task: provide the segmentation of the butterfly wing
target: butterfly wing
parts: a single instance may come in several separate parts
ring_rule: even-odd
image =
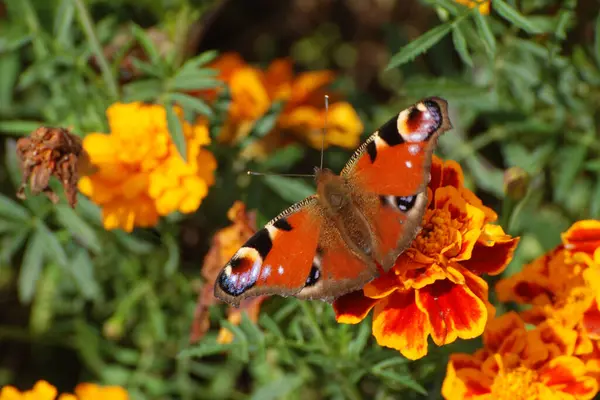
[[[214,293],[216,297],[230,304],[237,306],[242,299],[253,296],[275,294],[285,296],[294,295],[305,287],[313,269],[322,223],[316,196],[311,196],[303,201],[295,204],[283,212],[255,234],[240,248],[222,270],[216,279]]]
[[[360,289],[377,275],[377,268],[373,260],[351,249],[336,226],[335,220],[323,212],[323,224],[316,254],[306,286],[295,296],[302,299],[318,299],[326,301],[332,301],[336,298],[352,291]]]
[[[429,178],[432,155],[440,135],[452,127],[447,113],[447,102],[440,98],[432,97],[422,101],[403,111],[386,123],[359,148],[341,173],[354,188],[355,200],[361,209],[366,210],[365,215],[369,220],[376,241],[375,257],[386,272],[394,263],[398,255],[408,247],[418,231],[427,203],[427,193],[426,188]],[[359,204],[366,198],[369,206]]]

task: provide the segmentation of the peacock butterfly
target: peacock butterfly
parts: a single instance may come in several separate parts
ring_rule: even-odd
[[[272,294],[330,301],[353,290],[358,290],[378,275],[378,266],[387,272],[399,255],[409,246],[418,231],[427,203],[427,191],[432,155],[439,136],[452,127],[448,117],[447,102],[439,97],[429,97],[402,111],[369,137],[355,152],[339,176],[327,169],[315,168],[317,193],[289,207],[250,238],[235,254],[220,272],[215,283],[214,295],[235,307],[246,297]]]

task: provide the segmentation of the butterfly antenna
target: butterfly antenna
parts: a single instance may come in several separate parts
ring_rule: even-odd
[[[328,121],[329,101],[329,97],[327,94],[324,96],[325,108],[325,113],[324,124],[322,134],[321,152],[320,159],[320,170],[324,169],[323,168],[324,158],[324,148],[325,138],[328,126]]]

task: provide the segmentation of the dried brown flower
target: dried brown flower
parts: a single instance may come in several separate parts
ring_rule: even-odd
[[[240,201],[236,201],[227,214],[232,224],[218,231],[213,237],[211,247],[205,258],[201,273],[206,282],[199,293],[190,338],[191,343],[196,342],[203,337],[210,327],[209,318],[209,307],[217,303],[217,299],[213,295],[215,281],[220,270],[233,255],[256,231],[256,211],[247,211],[245,205]],[[228,306],[228,320],[235,325],[239,324],[242,311],[247,311],[251,319],[257,320],[260,305],[264,299],[264,295],[256,298],[243,301],[238,310]],[[231,341],[231,333],[222,329],[219,335],[218,342],[225,343]]]
[[[83,148],[81,139],[63,128],[40,127],[31,133],[29,137],[20,138],[17,142],[17,155],[19,159],[22,173],[22,183],[17,192],[17,198],[25,199],[25,188],[28,182],[32,193],[36,195],[43,192],[53,203],[57,203],[59,198],[48,185],[51,176],[56,176],[64,188],[67,200],[71,207],[75,207],[77,200],[77,185],[80,174],[86,174],[92,171],[92,167],[87,154]]]

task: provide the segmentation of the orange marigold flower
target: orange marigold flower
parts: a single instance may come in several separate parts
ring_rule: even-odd
[[[519,239],[505,234],[500,226],[488,224],[497,218],[495,213],[487,207],[470,191],[463,186],[463,177],[461,167],[454,161],[443,161],[434,156],[431,171],[431,178],[428,189],[428,207],[423,218],[422,229],[409,247],[398,259],[390,271],[369,283],[362,290],[342,297],[334,303],[337,320],[342,323],[358,323],[374,308],[373,333],[379,344],[399,350],[406,358],[417,359],[427,354],[427,340],[430,334],[437,345],[449,344],[460,337],[466,339],[478,336],[482,333],[489,315],[495,312],[488,300],[488,285],[480,276],[484,274],[495,275],[503,271],[511,259]]]
[[[212,68],[219,70],[219,78],[226,82],[230,88],[231,100],[228,117],[219,135],[219,140],[227,144],[237,143],[246,138],[256,123],[269,109],[275,102],[282,101],[284,106],[272,130],[243,153],[249,157],[259,157],[265,155],[274,149],[293,142],[294,138],[303,140],[315,148],[321,148],[321,135],[324,124],[325,112],[323,105],[324,88],[334,80],[334,74],[329,71],[307,72],[294,76],[290,59],[277,59],[264,71],[246,64],[237,54],[225,53],[213,63]],[[328,127],[324,146],[335,145],[351,149],[358,145],[363,126],[353,107],[349,103],[332,101],[328,116]],[[215,92],[200,94],[210,100],[215,98]]]
[[[160,217],[176,211],[188,213],[196,210],[214,182],[215,157],[203,147],[211,143],[206,122],[192,125],[181,119],[187,146],[187,162],[183,160],[171,139],[167,126],[166,112],[163,106],[136,102],[127,104],[117,103],[108,108],[107,113],[111,134],[92,133],[86,136],[83,143],[92,163],[98,169],[96,173],[80,180],[79,190],[102,207],[104,227],[108,229],[121,228],[129,232],[136,226],[146,227],[155,225]],[[176,113],[181,116],[181,109],[175,108]]]
[[[127,391],[121,387],[117,386],[101,386],[90,383],[80,383],[75,389],[75,395],[66,393],[59,396],[57,400],[127,400],[129,397]],[[56,388],[46,381],[41,380],[36,383],[32,389],[22,392],[12,386],[4,386],[0,391],[0,400],[55,400],[58,393]]]
[[[546,320],[554,321],[577,331],[579,335],[576,354],[580,355],[592,353],[594,346],[592,341],[600,339],[600,221],[579,221],[563,234],[563,243],[526,266],[518,273],[497,283],[496,290],[501,301],[513,301],[523,304],[530,304],[532,307],[522,312],[523,319],[532,324],[539,324]]]
[[[457,3],[465,5],[471,8],[477,7],[479,8],[479,12],[483,15],[489,15],[490,11],[491,0],[455,0]]]
[[[256,232],[256,211],[247,212],[245,204],[237,200],[229,210],[227,215],[232,224],[218,231],[213,237],[211,247],[204,260],[202,273],[205,283],[198,297],[190,341],[195,342],[202,338],[209,328],[209,313],[208,308],[216,302],[214,295],[214,283],[220,270],[240,247]],[[265,297],[260,295],[259,297],[243,300],[239,308],[228,307],[228,321],[236,326],[241,322],[242,312],[246,311],[252,321],[257,322],[261,304]],[[222,328],[217,339],[218,343],[229,343],[234,337],[229,330]]]
[[[584,400],[593,398],[598,391],[598,383],[593,377],[588,375],[585,363],[572,355],[577,335],[572,331],[557,325],[546,322],[529,331],[526,329],[524,321],[515,312],[510,312],[490,322],[483,337],[484,347],[472,355],[460,353],[451,355],[442,389],[443,398],[450,400],[468,399],[487,400],[553,400]]]

